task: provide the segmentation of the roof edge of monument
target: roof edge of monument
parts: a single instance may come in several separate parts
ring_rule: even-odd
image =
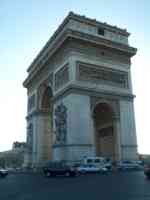
[[[81,16],[83,15],[76,14],[72,12],[69,12],[69,13],[59,26],[47,42],[41,50],[37,55],[30,65],[27,70],[27,72],[31,72],[30,71],[34,65],[36,65],[37,62],[39,62],[39,60],[42,55],[46,50],[54,39],[56,39],[56,38],[61,31],[62,31],[65,26],[69,21],[70,19],[74,19],[84,23],[86,23],[96,26],[104,27],[102,28],[108,29],[114,32],[117,32],[126,36],[128,36],[131,34],[129,33],[128,33],[126,29],[122,29],[117,27],[118,26],[113,26],[106,23],[100,22],[95,19],[88,18],[85,16]]]

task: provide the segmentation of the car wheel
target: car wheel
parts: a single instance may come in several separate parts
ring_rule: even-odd
[[[77,173],[76,172],[72,172],[71,175],[72,177],[76,177],[77,175]]]
[[[65,174],[67,177],[71,176],[71,173],[67,171]]]
[[[149,181],[150,179],[150,175],[146,175],[146,177]]]
[[[81,173],[77,171],[75,174],[75,176],[79,176]]]
[[[51,172],[48,171],[45,173],[46,177],[50,177],[51,176]]]
[[[81,174],[85,174],[84,175],[87,173],[84,169],[83,171],[82,169]]]

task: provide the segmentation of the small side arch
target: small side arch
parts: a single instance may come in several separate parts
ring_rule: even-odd
[[[41,84],[38,90],[38,97],[37,101],[38,103],[38,107],[40,110],[44,110],[51,111],[52,107],[52,99],[53,95],[52,88],[46,84]]]

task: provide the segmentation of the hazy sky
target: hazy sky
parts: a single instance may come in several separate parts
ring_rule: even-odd
[[[132,60],[132,77],[134,94],[136,95],[135,104],[136,127],[137,131],[138,149],[140,153],[150,153],[150,137],[149,118],[150,109],[149,105],[150,101],[150,92],[149,88],[150,82],[150,70],[148,53],[150,52],[150,0],[91,0],[93,1],[87,0],[57,0],[53,1],[49,0],[0,0],[0,120],[1,124],[0,131],[0,151],[10,149],[13,141],[25,141],[26,135],[26,122],[25,120],[27,103],[26,90],[22,85],[22,83],[27,76],[26,69],[62,21],[69,11],[73,11],[91,18],[95,18],[100,21],[109,23],[127,29],[131,34],[129,39],[130,45],[138,48],[138,53]]]

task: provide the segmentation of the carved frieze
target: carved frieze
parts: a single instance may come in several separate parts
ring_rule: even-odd
[[[64,85],[69,81],[69,75],[68,64],[66,65],[56,72],[55,77],[55,90],[59,89],[60,88]]]
[[[77,79],[80,81],[85,81],[97,84],[103,84],[115,86],[123,88],[128,88],[128,73],[122,71],[109,69],[105,67],[96,66],[83,63],[79,63],[81,62],[77,63]]]
[[[66,139],[67,131],[67,110],[66,106],[61,103],[61,104],[57,106],[54,113],[55,117],[55,125],[56,133],[55,131],[56,136],[56,140],[55,143],[57,144],[61,144],[65,143]]]
[[[117,64],[118,66],[118,64],[122,66],[122,64],[126,66],[128,66],[130,64],[130,60],[129,56],[125,55],[124,53],[118,52],[115,51],[107,48],[102,47],[94,46],[87,42],[80,42],[76,40],[72,40],[70,44],[70,51],[73,51],[78,53],[83,54],[89,58],[92,57],[96,57],[94,58],[99,59],[103,62]]]

